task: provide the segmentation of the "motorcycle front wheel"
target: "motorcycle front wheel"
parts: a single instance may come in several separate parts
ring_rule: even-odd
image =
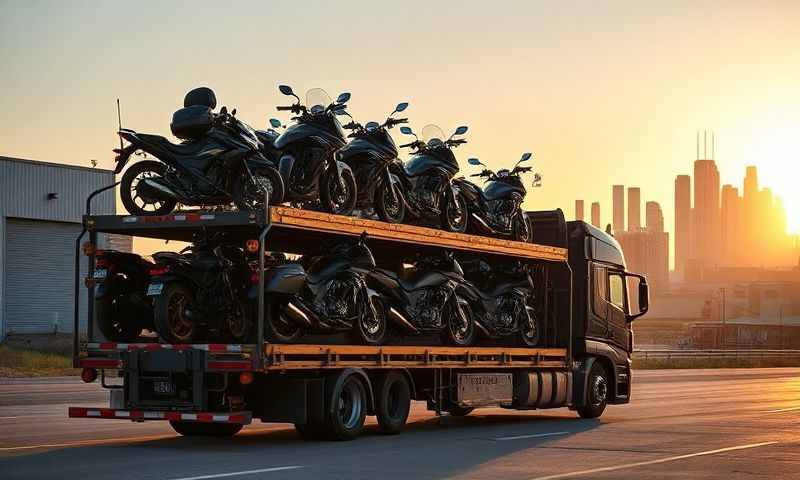
[[[284,193],[284,184],[279,172],[271,168],[252,168],[252,179],[245,173],[237,177],[232,186],[232,194],[235,205],[241,210],[251,211],[263,208],[265,199],[264,191],[268,192],[268,201],[270,205],[275,205],[279,204],[283,201]]]
[[[371,303],[373,312],[370,312],[370,304],[365,305],[364,311],[359,317],[354,326],[354,337],[357,342],[367,345],[381,345],[386,339],[388,327],[386,308],[384,304],[379,298],[375,298],[367,300]]]
[[[538,345],[540,338],[540,333],[536,318],[535,316],[531,318],[531,324],[523,320],[519,333],[520,340],[523,346],[528,347],[534,347]]]
[[[141,332],[142,328],[141,324],[135,310],[126,305],[122,305],[121,298],[107,297],[100,298],[95,300],[95,306],[94,313],[98,329],[106,339],[112,342],[132,342],[138,338]]]
[[[392,198],[392,193],[391,186],[382,183],[376,190],[375,199],[375,206],[376,212],[381,220],[388,223],[402,223],[404,219],[406,210],[402,192],[395,188],[395,199]]]
[[[286,304],[272,303],[265,305],[265,338],[269,341],[275,343],[293,343],[299,339],[303,332],[300,326],[290,319],[285,312]]]
[[[513,231],[513,236],[514,240],[526,243],[532,242],[532,234],[531,227],[529,223],[523,214],[517,214],[514,218],[512,227]]]
[[[459,299],[454,296],[445,311],[446,319],[446,323],[443,334],[445,342],[455,346],[464,347],[472,345],[476,337],[476,330],[473,311],[467,303],[462,303],[458,305]],[[463,316],[458,312],[459,306]]]
[[[343,169],[341,173],[342,181],[340,184],[335,168],[331,168],[320,180],[320,197],[324,211],[334,214],[350,216],[355,208],[357,199],[357,189],[355,177],[350,169]]]
[[[450,194],[445,194],[442,200],[441,220],[442,228],[445,230],[457,233],[463,233],[466,231],[468,222],[468,207],[466,201],[462,195],[455,195],[455,204],[451,199]]]
[[[163,177],[166,169],[164,164],[156,161],[147,160],[134,163],[123,175],[120,185],[120,194],[123,205],[130,214],[138,216],[144,216],[151,215],[155,216],[166,215],[172,212],[177,204],[177,200],[171,199],[156,198],[144,190],[139,188],[140,182],[147,179]]]

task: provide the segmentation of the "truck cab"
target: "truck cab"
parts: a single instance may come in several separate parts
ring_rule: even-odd
[[[582,221],[565,222],[562,210],[529,212],[528,217],[534,224],[534,242],[568,249],[568,266],[554,272],[556,314],[562,319],[571,317],[570,332],[561,331],[559,337],[570,343],[572,357],[577,364],[576,375],[585,377],[583,382],[576,379],[573,397],[575,405],[587,402],[586,397],[604,395],[608,404],[629,403],[631,394],[631,357],[633,350],[633,337],[632,322],[647,312],[649,304],[649,289],[645,276],[627,271],[624,255],[620,245],[612,235]],[[592,371],[605,373],[598,386]],[[571,293],[564,287],[572,283]]]

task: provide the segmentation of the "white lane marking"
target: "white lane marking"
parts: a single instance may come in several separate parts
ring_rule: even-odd
[[[800,410],[800,406],[796,406],[798,407],[792,407],[780,409],[765,411],[761,413],[780,413],[784,412]]]
[[[118,438],[91,440],[78,441],[66,443],[50,444],[33,445],[10,447],[0,447],[0,452],[38,449],[83,446],[101,445],[105,444],[125,442],[141,441],[156,440],[175,437],[175,435],[159,435],[157,436],[146,436],[138,437]]]
[[[171,480],[199,480],[212,479],[255,474],[291,470],[303,468],[303,466],[294,465],[292,466],[285,466],[243,471],[226,473],[208,475],[189,477],[184,477]]]
[[[16,416],[6,416],[4,417],[0,417],[0,420],[15,419],[19,418]]]
[[[513,436],[503,437],[494,438],[495,441],[505,441],[526,439],[547,437],[554,436],[565,435],[571,432],[562,431],[560,432],[553,432],[534,434]]]
[[[748,449],[777,444],[777,441],[766,442],[730,447],[707,451],[669,457],[653,460],[612,466],[564,473],[533,478],[532,480],[552,480],[580,476],[632,468],[671,462],[689,458],[711,455],[732,451]]]

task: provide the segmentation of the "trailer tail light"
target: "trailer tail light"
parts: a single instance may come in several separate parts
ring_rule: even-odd
[[[170,272],[170,267],[168,266],[159,266],[151,268],[150,268],[148,272],[150,276],[160,276]]]
[[[94,255],[96,251],[96,247],[93,243],[89,242],[85,242],[82,246],[82,251],[84,255],[89,256]]]
[[[254,376],[252,372],[247,371],[245,372],[241,372],[239,376],[239,380],[241,385],[247,385],[251,384],[254,380]]]
[[[258,252],[259,248],[259,241],[254,239],[251,239],[246,241],[246,250],[250,253],[254,253]]]
[[[259,274],[257,270],[252,270],[250,276],[250,284],[255,285],[259,283]]]
[[[84,368],[81,373],[81,379],[86,383],[90,383],[94,382],[97,378],[98,374],[97,370],[93,368]]]

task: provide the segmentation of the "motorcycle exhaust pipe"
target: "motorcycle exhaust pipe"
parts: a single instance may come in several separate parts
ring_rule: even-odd
[[[288,302],[285,311],[289,318],[304,327],[308,328],[312,328],[312,322],[308,314],[300,307],[291,302]]]
[[[491,338],[494,336],[492,335],[491,335],[489,331],[480,321],[476,320],[474,323],[478,328],[484,336]]]
[[[494,230],[480,217],[477,214],[473,213],[471,215],[474,220],[479,228],[479,229],[483,231],[483,233],[494,233]]]
[[[388,313],[390,318],[391,318],[396,322],[405,328],[409,331],[414,333],[418,333],[420,331],[416,327],[412,325],[410,321],[403,316],[402,314],[392,307],[390,307]]]
[[[178,198],[178,195],[168,187],[160,183],[153,179],[142,179],[136,188],[143,196],[155,198],[161,200],[170,200]]]

